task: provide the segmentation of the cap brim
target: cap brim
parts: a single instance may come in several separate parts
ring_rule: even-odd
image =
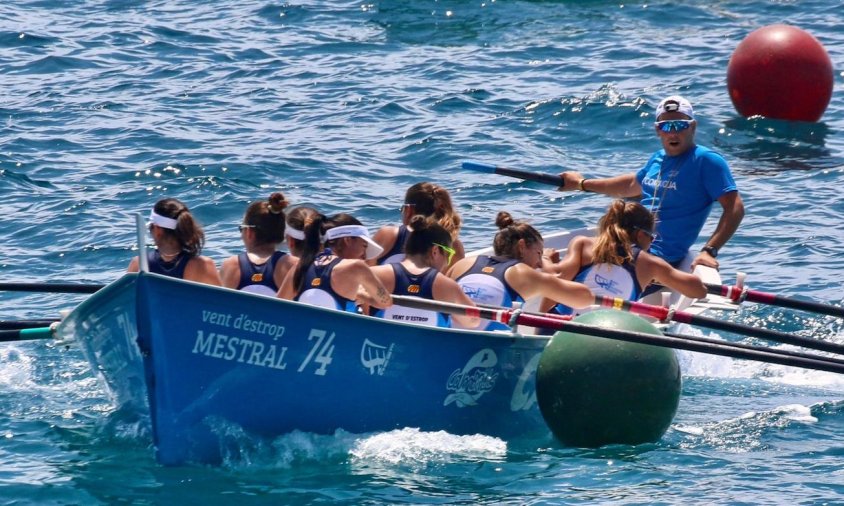
[[[366,259],[368,260],[376,258],[381,255],[384,251],[382,247],[369,237],[362,236],[360,238],[367,242],[366,255]]]

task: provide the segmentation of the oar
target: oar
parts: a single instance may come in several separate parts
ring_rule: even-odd
[[[559,187],[563,185],[564,180],[558,175],[532,172],[521,170],[497,166],[475,161],[467,161],[462,163],[462,168],[486,173],[495,174],[548,184]]]
[[[53,339],[53,332],[51,327],[43,327],[41,328],[33,328],[14,330],[0,330],[0,342],[9,342],[42,339]]]
[[[95,284],[47,283],[0,283],[0,291],[46,292],[49,293],[80,293],[87,294],[94,293],[106,285]]]
[[[803,357],[797,357],[782,353],[777,350],[759,348],[737,347],[732,343],[719,341],[707,342],[685,339],[672,336],[647,334],[638,332],[597,327],[560,319],[523,313],[516,310],[494,309],[467,306],[406,296],[393,295],[393,299],[395,303],[408,307],[461,315],[478,317],[509,324],[515,319],[513,323],[535,327],[566,331],[574,333],[618,340],[705,353],[734,358],[744,359],[844,374],[844,364],[838,359],[831,360],[825,357],[810,355]]]
[[[17,330],[41,327],[47,327],[52,323],[60,321],[59,319],[35,319],[31,320],[16,320],[0,321],[0,330]]]
[[[766,304],[819,313],[844,318],[844,307],[811,301],[805,301],[769,293],[762,292],[746,289],[736,286],[709,284],[705,284],[709,293],[719,295],[730,299],[735,302],[741,302],[745,300]]]
[[[770,341],[793,345],[817,350],[840,354],[844,354],[844,345],[816,339],[807,338],[769,329],[755,327],[728,322],[718,319],[700,316],[680,311],[673,311],[669,308],[604,296],[596,296],[596,304],[605,307],[621,310],[652,317],[662,321],[671,321],[747,335]]]

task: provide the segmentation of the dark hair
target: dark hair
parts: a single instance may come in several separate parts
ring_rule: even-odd
[[[250,204],[245,213],[243,220],[244,224],[254,226],[255,237],[256,241],[259,245],[270,244],[278,244],[284,240],[285,218],[284,209],[290,204],[281,192],[273,192],[266,201],[257,201]]]
[[[330,218],[318,213],[304,229],[305,237],[302,253],[294,275],[293,282],[297,292],[302,291],[304,280],[304,274],[313,263],[323,246],[329,247],[335,244],[336,240],[329,241],[324,243],[322,239],[327,231],[335,227],[349,225],[361,225],[361,222],[349,214],[344,213],[336,214]]]
[[[518,258],[518,241],[523,239],[527,245],[531,245],[535,243],[543,241],[541,234],[533,227],[525,222],[519,221],[515,221],[509,213],[502,211],[497,214],[496,221],[496,226],[500,229],[494,238],[493,247],[495,255],[513,258]]]
[[[319,213],[314,208],[303,206],[299,206],[288,212],[286,216],[286,225],[295,229],[304,232],[306,228]],[[300,252],[303,250],[305,241],[304,239],[300,239],[292,238],[296,249]]]
[[[461,224],[461,218],[455,211],[448,191],[440,186],[429,182],[421,182],[415,184],[408,189],[405,196],[405,203],[414,206],[414,213],[427,217],[432,217],[451,234],[453,241],[457,238]]]
[[[191,256],[195,256],[199,255],[204,244],[205,237],[202,227],[193,217],[186,205],[177,199],[173,198],[165,198],[158,201],[154,206],[154,212],[158,215],[176,220],[177,224],[175,229],[171,229],[160,227],[165,234],[177,240],[182,250]]]
[[[635,242],[634,237],[637,229],[652,230],[654,225],[654,216],[648,209],[638,202],[626,202],[620,199],[612,202],[604,216],[599,220],[598,233],[593,248],[593,262],[620,265],[627,261],[633,261],[632,246]]]
[[[438,243],[450,247],[452,244],[452,238],[450,233],[441,225],[432,219],[421,215],[416,215],[411,218],[409,225],[412,230],[407,239],[404,246],[404,251],[405,255],[411,255],[427,253],[434,243]]]

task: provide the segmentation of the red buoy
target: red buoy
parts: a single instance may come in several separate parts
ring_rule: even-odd
[[[815,122],[821,118],[831,98],[833,87],[833,71],[831,61],[826,51],[817,39],[803,30],[790,25],[776,24],[757,29],[748,35],[736,48],[730,60],[727,71],[727,85],[730,97],[737,111],[745,117],[757,115],[775,119]]]

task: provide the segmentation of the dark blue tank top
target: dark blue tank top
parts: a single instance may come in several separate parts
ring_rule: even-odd
[[[411,274],[401,263],[393,263],[392,267],[394,272],[395,286],[392,292],[395,295],[404,295],[418,297],[434,301],[433,292],[433,284],[439,272],[434,268],[430,268],[419,274]],[[432,311],[423,311],[400,307],[400,305],[395,305],[385,310],[378,310],[375,316],[386,317],[392,320],[405,321],[422,321],[417,317],[426,316],[429,323],[440,327],[451,327],[451,320],[449,315]]]
[[[331,286],[331,278],[334,267],[343,260],[338,257],[327,264],[319,265],[316,262],[310,266],[304,275],[304,282],[302,288],[293,300],[306,302],[324,307],[329,307],[324,303],[332,298],[335,305],[335,309],[352,312],[357,312],[357,307],[355,301],[343,297],[335,292]],[[320,257],[325,255],[318,255],[317,262]]]
[[[267,287],[274,292],[277,292],[279,288],[274,280],[274,271],[278,261],[286,255],[286,252],[276,251],[263,265],[256,265],[249,260],[248,254],[244,252],[238,255],[238,261],[240,269],[240,280],[237,289],[239,290],[251,285],[262,285]]]
[[[147,252],[149,268],[150,272],[180,279],[184,279],[184,274],[187,264],[193,257],[184,252],[180,253],[172,262],[165,262],[157,249]]]
[[[519,263],[520,260],[501,257],[487,256],[478,256],[472,267],[456,279],[466,295],[479,305],[488,305],[508,307],[512,307],[514,302],[524,302],[524,298],[512,287],[506,282],[505,273],[509,268]],[[482,330],[491,330],[508,329],[508,326],[498,322],[483,320],[486,324],[481,327]]]
[[[404,247],[410,232],[406,225],[401,225],[398,230],[396,240],[391,249],[380,257],[377,263],[378,265],[382,265],[395,256],[398,258],[392,260],[390,263],[403,260],[404,256]]]

